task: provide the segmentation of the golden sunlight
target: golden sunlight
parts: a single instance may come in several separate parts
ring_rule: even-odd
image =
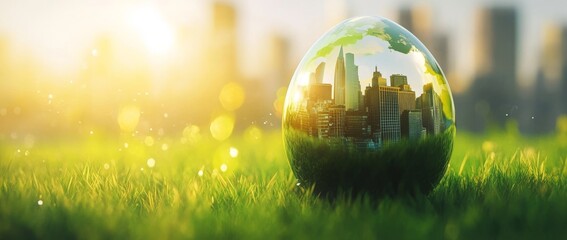
[[[152,54],[163,54],[168,52],[174,44],[174,32],[171,26],[157,10],[150,6],[142,6],[134,9],[128,16],[128,20],[131,25],[137,32],[148,50]]]

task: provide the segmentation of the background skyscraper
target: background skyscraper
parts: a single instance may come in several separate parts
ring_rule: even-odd
[[[563,26],[561,32],[561,41],[560,39],[561,45],[561,51],[560,49],[562,61],[561,62],[561,70],[560,93],[560,97],[561,95],[560,102],[561,104],[559,113],[562,114],[567,114],[567,26]]]
[[[354,64],[354,53],[346,53],[345,58],[346,56],[346,67],[345,65],[346,72],[345,105],[347,111],[358,111],[360,106],[359,101],[360,103],[361,88],[359,78],[358,70],[358,66]]]
[[[460,126],[470,130],[483,130],[488,122],[493,122],[502,126],[506,121],[517,117],[519,108],[516,79],[517,43],[517,27],[518,23],[516,10],[512,8],[496,7],[481,10],[477,17],[478,23],[476,37],[477,35],[476,57],[477,77],[469,89],[468,99],[456,102],[464,108],[476,109],[473,111],[456,111],[460,123]]]

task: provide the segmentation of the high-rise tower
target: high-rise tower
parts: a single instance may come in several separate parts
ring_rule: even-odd
[[[386,79],[383,77],[382,76],[381,72],[378,71],[376,65],[375,70],[373,73],[372,83],[372,87],[385,86],[387,85]]]
[[[336,63],[335,69],[334,84],[334,100],[336,105],[345,105],[345,79],[346,75],[345,70],[345,64],[343,52],[343,47],[341,46],[338,57]]]
[[[315,76],[315,83],[321,84],[322,82],[323,84],[324,72],[325,67],[326,63],[325,62],[321,62],[317,67],[315,73],[314,78]]]
[[[359,110],[361,90],[358,72],[358,66],[354,64],[354,53],[346,53],[345,58],[346,56],[346,79],[345,94],[346,92],[345,101],[345,106],[347,111],[355,111]]]

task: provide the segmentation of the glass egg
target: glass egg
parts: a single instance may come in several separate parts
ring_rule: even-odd
[[[451,91],[441,68],[427,48],[411,33],[391,20],[374,16],[365,16],[346,20],[334,27],[313,44],[299,64],[291,80],[285,100],[282,126],[285,150],[292,170],[301,186],[313,187],[317,194],[334,195],[340,192],[371,195],[428,193],[437,185],[447,169],[451,154],[456,131],[454,108]]]

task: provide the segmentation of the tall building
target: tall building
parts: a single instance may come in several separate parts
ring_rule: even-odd
[[[310,136],[314,136],[313,120],[312,116],[311,111],[312,110],[307,107],[307,103],[306,102],[301,104],[298,111],[298,115],[296,119],[295,120],[295,127],[299,129],[302,132]]]
[[[434,91],[431,83],[430,83],[423,86],[423,92],[421,96],[416,99],[416,108],[421,109],[422,113],[422,117],[423,125],[427,131],[427,135],[436,135],[440,133],[444,130],[442,125],[443,123],[443,116],[441,99],[439,97]]]
[[[439,32],[434,28],[432,15],[433,16],[431,9],[423,6],[417,6],[419,7],[411,6],[403,7],[399,10],[398,23],[417,37],[426,47],[430,51],[446,74],[451,74],[451,68],[449,60],[449,43],[450,39],[446,33]],[[449,77],[448,81],[451,83],[453,79]]]
[[[408,84],[405,85],[400,85],[402,86],[406,86],[406,88],[400,87],[398,94],[399,115],[403,113],[401,112],[408,110],[412,110],[416,108],[416,96],[415,92],[410,89]]]
[[[382,141],[386,142],[387,141],[395,142],[401,139],[400,118],[398,97],[399,93],[399,88],[395,87],[385,86],[383,87],[379,87],[380,109],[380,128],[382,137]]]
[[[400,88],[387,86],[368,86],[365,91],[365,104],[368,116],[368,124],[370,127],[370,132],[372,139],[380,145],[382,142],[391,141],[397,141],[401,138],[399,103],[399,96]]]
[[[562,68],[561,66],[562,71],[560,85],[560,93],[559,93],[561,97],[560,101],[563,105],[560,109],[560,114],[567,114],[567,27],[563,26],[561,33],[561,39],[562,45],[561,43]]]
[[[395,87],[399,87],[403,85],[407,85],[408,84],[407,80],[407,76],[400,74],[394,74],[390,76],[390,80],[391,86]]]
[[[517,11],[513,8],[495,7],[480,11],[477,17],[476,45],[475,54],[476,78],[469,88],[468,99],[461,108],[475,109],[475,111],[457,111],[457,119],[460,119],[460,125],[465,128],[479,131],[484,130],[486,125],[491,122],[503,126],[505,122],[516,117],[519,103],[518,94],[518,89],[516,81],[518,34],[518,20]]]
[[[481,10],[477,13],[476,47],[475,56],[477,72],[481,74],[493,74],[499,76],[516,77],[518,32],[518,19],[517,12],[514,8],[500,7],[495,7]],[[500,81],[509,81],[502,83],[508,86],[515,85],[515,79],[500,79]]]
[[[415,98],[416,100],[415,92],[411,88],[407,81],[407,76],[400,74],[394,74],[390,76],[390,82],[392,87],[397,87],[400,89],[398,97],[399,111],[400,116],[404,110],[411,110],[415,109]]]
[[[567,27],[563,26],[550,25],[546,25],[543,30],[543,36],[540,54],[539,68],[536,77],[536,81],[532,89],[532,97],[530,100],[531,110],[522,116],[520,123],[521,130],[540,134],[555,131],[557,118],[562,114],[567,114]]]
[[[308,95],[310,100],[315,102],[324,101],[330,101],[332,100],[331,96],[332,92],[332,85],[330,84],[326,84],[323,83],[319,84],[313,84],[309,85]]]
[[[334,105],[329,107],[329,137],[344,137],[345,123],[345,118],[346,114],[345,107],[342,105]]]
[[[239,76],[237,65],[237,51],[236,10],[230,3],[216,2],[213,5],[213,22],[213,34],[211,37],[211,42],[210,51],[207,55],[211,58],[210,64],[215,66],[210,68],[207,74],[210,79],[211,77],[219,79],[212,79],[215,81],[227,82],[235,76]],[[223,71],[219,71],[218,68],[223,69]]]
[[[360,112],[346,112],[345,121],[345,136],[348,137],[360,139],[367,139],[369,136],[368,118],[365,114],[361,114]]]
[[[422,133],[424,129],[422,121],[422,110],[405,110],[401,115],[401,132],[402,136],[407,138],[411,140],[416,140],[422,138]]]
[[[323,83],[324,76],[324,72],[326,63],[324,62],[322,62],[317,66],[314,77],[315,79],[315,83],[321,84],[322,83]]]
[[[370,127],[370,131],[372,139],[376,142],[381,142],[380,123],[380,105],[379,86],[377,86],[378,82],[376,77],[376,83],[371,86],[366,87],[364,97],[364,103],[365,107],[368,118],[368,123]]]
[[[316,114],[315,112],[316,125],[315,129],[316,137],[320,139],[325,139],[329,137],[329,133],[330,119],[329,113],[328,104],[323,103],[319,103],[317,104],[316,105]]]
[[[293,73],[292,66],[291,68],[289,62],[289,58],[290,46],[289,41],[286,37],[281,34],[271,34],[268,43],[269,47],[267,53],[268,56],[267,61],[267,76],[270,80],[268,88],[270,94],[275,93],[279,88],[284,87],[286,88]]]
[[[347,111],[358,111],[360,106],[359,102],[360,102],[361,89],[360,84],[358,72],[358,66],[354,64],[354,53],[346,53],[345,58],[346,56],[346,67],[345,65],[346,72],[345,105]]]
[[[416,6],[408,7],[400,7],[398,21],[399,19],[399,24],[405,28],[417,37],[425,46],[429,47],[432,42],[432,35],[433,31],[431,21],[431,12],[429,8],[425,7],[414,7]]]
[[[343,52],[343,47],[341,46],[338,57],[336,63],[335,69],[334,84],[334,96],[335,104],[338,105],[345,105],[345,81],[346,75],[345,68],[345,64]]]
[[[382,75],[377,69],[377,65],[375,68],[375,71],[373,72],[372,83],[372,87],[382,86],[386,86],[387,85],[387,81],[386,80]]]

